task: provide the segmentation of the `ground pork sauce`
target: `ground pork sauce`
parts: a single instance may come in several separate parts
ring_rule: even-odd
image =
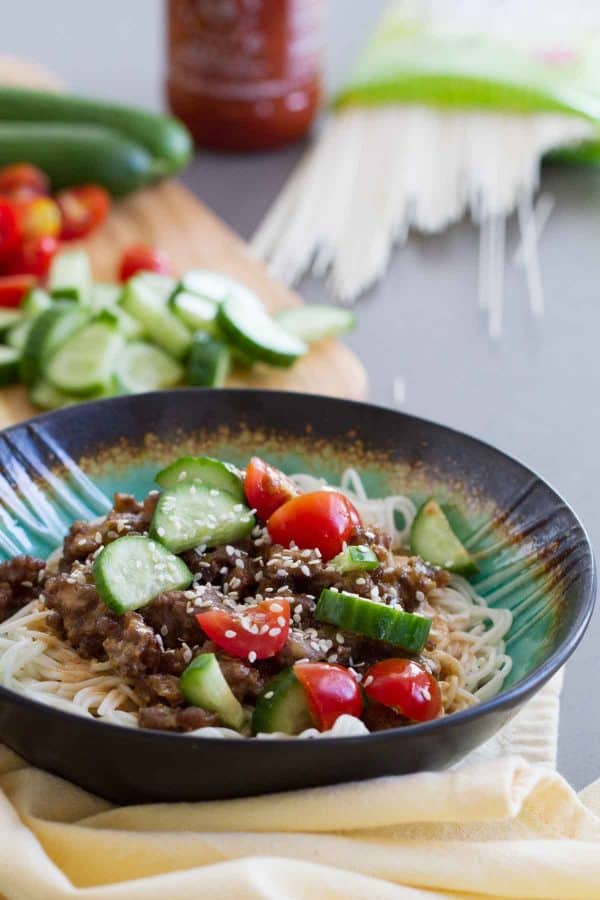
[[[41,597],[51,611],[47,625],[85,659],[109,660],[117,673],[132,686],[140,700],[139,725],[145,728],[185,732],[220,723],[216,714],[186,704],[179,687],[179,677],[197,654],[215,653],[224,676],[237,700],[251,706],[270,678],[299,660],[331,662],[352,668],[359,681],[368,667],[377,661],[400,655],[397,647],[316,621],[314,613],[322,588],[331,587],[410,612],[422,611],[432,590],[447,585],[449,574],[416,558],[392,554],[389,536],[374,528],[356,527],[349,543],[369,546],[381,562],[377,570],[341,574],[322,560],[318,550],[291,548],[272,543],[265,528],[257,525],[251,536],[231,545],[187,551],[180,554],[195,576],[190,590],[162,592],[146,607],[120,616],[112,612],[99,597],[92,575],[93,561],[104,545],[128,534],[147,534],[159,493],[152,491],[141,504],[128,494],[116,493],[113,508],[102,522],[75,522],[65,538],[58,570],[46,570],[44,561],[23,555],[0,565],[0,622],[36,597]],[[214,607],[237,613],[244,607],[277,597],[289,599],[291,615],[289,636],[282,650],[274,657],[251,662],[230,656],[206,638],[195,616]],[[371,731],[398,726],[407,721],[390,709],[369,703],[362,718]]]

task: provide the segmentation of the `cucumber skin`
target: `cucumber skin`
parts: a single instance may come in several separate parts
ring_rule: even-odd
[[[58,324],[62,316],[72,316],[72,327],[63,335],[60,343],[66,342],[79,328],[84,326],[88,317],[86,311],[68,301],[55,303],[47,310],[38,315],[33,322],[23,350],[20,365],[20,377],[25,385],[32,385],[44,372],[45,365],[49,357],[59,346],[52,341],[52,322]]]
[[[241,476],[233,465],[211,457],[203,457],[185,456],[178,459],[160,471],[155,478],[156,483],[162,488],[167,490],[175,487],[184,480],[199,481],[208,487],[226,491],[240,502],[247,504]],[[182,472],[186,472],[186,477],[179,479]],[[216,477],[212,479],[211,470],[215,473]]]
[[[115,196],[123,196],[154,180],[156,176],[156,165],[152,158],[141,145],[135,143],[125,136],[108,127],[89,125],[72,125],[49,122],[34,123],[0,121],[0,166],[8,165],[18,159],[24,159],[42,169],[48,176],[54,190],[91,182],[100,184]]]
[[[435,499],[430,496],[420,507],[413,521],[410,534],[410,549],[413,554],[419,556],[430,564],[439,566],[451,572],[465,576],[476,574],[480,569],[454,533],[445,514]],[[441,515],[445,524],[460,547],[462,552],[459,560],[447,566],[449,559],[440,559],[429,558],[432,554],[423,546],[422,529],[425,522],[426,510],[433,503]]]
[[[432,622],[426,617],[393,609],[382,604],[353,595],[325,589],[321,593],[315,613],[315,619],[371,638],[393,644],[410,653],[419,653],[426,644]]]
[[[224,725],[239,731],[244,723],[244,713],[243,708],[231,690],[222,672],[216,656],[212,653],[205,653],[198,656],[189,664],[180,677],[179,685],[184,698],[190,705],[197,706],[217,714]]]
[[[9,362],[5,361],[0,364],[0,386],[4,386],[17,382],[19,377],[19,358],[18,351],[14,347],[15,359]]]
[[[229,317],[227,309],[227,300],[220,306],[217,316],[217,324],[234,347],[255,361],[261,361],[276,367],[289,368],[301,357],[307,352],[307,347],[300,342],[298,352],[282,353],[265,347],[261,347],[243,334],[241,330],[232,323]],[[293,337],[284,332],[288,338]],[[263,314],[262,308],[259,313]]]
[[[224,343],[211,337],[205,333],[199,332],[194,335],[187,362],[187,381],[191,386],[214,387],[223,387],[228,377],[231,366],[231,353],[229,347]]]
[[[252,719],[252,734],[279,732],[292,735],[297,734],[308,728],[315,727],[315,723],[312,719],[304,690],[294,673],[292,667],[281,672],[267,684],[257,699],[256,705]],[[266,695],[272,692],[274,696],[267,698]]]
[[[93,124],[104,126],[134,142],[154,161],[153,172],[159,175],[175,173],[185,166],[191,158],[193,147],[191,136],[182,123],[174,117],[156,114],[140,109],[68,94],[54,93],[18,87],[1,86],[0,91],[0,120],[19,122],[44,122],[68,123],[65,130],[72,130],[74,125]],[[71,181],[71,184],[85,183],[96,179],[89,177]],[[34,163],[28,156],[18,155],[11,160],[23,158]]]

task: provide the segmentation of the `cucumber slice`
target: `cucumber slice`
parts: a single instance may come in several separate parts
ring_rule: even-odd
[[[276,316],[276,320],[289,334],[293,335],[308,344],[337,336],[353,330],[356,326],[357,321],[354,313],[346,309],[330,305],[318,305],[300,305],[280,311]]]
[[[29,399],[34,406],[49,410],[62,408],[66,406],[72,405],[77,402],[74,398],[67,394],[58,390],[51,384],[43,379],[38,379],[31,388],[29,394]]]
[[[163,296],[153,289],[147,278],[148,273],[144,273],[130,279],[126,284],[121,303],[124,310],[141,324],[145,334],[168,353],[178,359],[183,358],[189,351],[192,341],[191,333],[179,318],[170,311]]]
[[[176,279],[169,275],[150,271],[142,271],[133,276],[152,291],[158,300],[166,305],[170,298],[177,289],[178,284]]]
[[[22,352],[25,347],[32,328],[33,320],[22,318],[19,322],[11,327],[7,332],[5,336],[5,340],[8,345],[17,349]]]
[[[229,340],[239,349],[253,358],[279,367],[289,367],[301,356],[307,352],[307,345],[297,338],[289,334],[273,319],[269,316],[256,298],[249,301],[239,296],[229,296],[219,308],[217,323]]]
[[[65,301],[55,303],[33,320],[26,320],[30,327],[24,347],[20,368],[20,378],[26,384],[31,384],[39,378],[43,376],[46,364],[58,347],[64,343],[88,321],[88,312],[79,306]]]
[[[183,367],[175,360],[158,347],[142,341],[137,341],[126,345],[120,355],[115,367],[115,374],[122,392],[132,394],[172,387],[182,381],[183,375]]]
[[[285,734],[294,735],[314,726],[307,701],[305,691],[295,675],[293,669],[289,668],[281,672],[267,684],[257,700],[252,719],[252,734],[280,732]]]
[[[60,253],[53,259],[50,269],[48,280],[48,284],[51,294],[55,297],[75,300],[83,304],[89,303],[92,293],[93,279],[88,255],[84,251],[74,250]]]
[[[149,603],[162,592],[173,590],[184,590],[192,583],[193,575],[182,560],[151,539],[138,535],[129,535],[118,539],[104,547],[94,562],[93,576],[96,587],[103,602],[116,613],[120,614],[137,609]]]
[[[169,306],[176,315],[193,331],[203,331],[213,335],[217,333],[216,321],[218,306],[214,301],[187,291],[180,291],[169,299]]]
[[[8,346],[0,346],[0,385],[8,385],[18,380],[20,352],[18,349]]]
[[[381,640],[398,646],[408,653],[419,653],[425,645],[431,626],[431,620],[423,616],[405,612],[359,596],[330,589],[323,589],[315,613],[315,618],[319,621],[335,625],[341,628],[361,634],[369,638]]]
[[[379,567],[380,563],[376,555],[372,549],[366,546],[350,545],[344,550],[330,561],[329,565],[333,567],[342,574],[355,571],[366,571],[373,570]]]
[[[220,341],[200,332],[195,335],[190,351],[187,366],[187,380],[190,385],[209,387],[222,387],[227,379],[231,366],[231,353],[227,345]]]
[[[14,309],[0,308],[0,337],[5,337],[9,330],[19,324],[22,318],[22,304],[20,309]]]
[[[93,286],[90,300],[90,304],[95,311],[100,311],[106,308],[111,308],[117,305],[123,292],[122,286],[111,283],[96,282]]]
[[[257,302],[255,295],[242,283],[224,274],[204,269],[193,269],[184,274],[180,283],[180,289],[197,295],[213,302],[218,305],[229,296],[238,296],[249,302]]]
[[[52,384],[60,390],[81,397],[93,395],[105,390],[110,383],[117,357],[123,347],[123,339],[114,325],[104,321],[92,323],[82,328],[55,352],[45,367],[45,375]]]
[[[139,321],[135,319],[120,306],[113,306],[102,309],[99,313],[95,321],[104,321],[113,323],[126,341],[131,341],[140,339],[143,335],[143,329]]]
[[[432,565],[436,565],[453,572],[463,574],[473,574],[478,571],[478,567],[469,553],[454,533],[445,514],[435,499],[430,498],[419,509],[412,525],[410,537],[410,551]]]
[[[232,692],[222,672],[217,659],[213,653],[204,653],[196,657],[189,665],[182,674],[179,682],[181,691],[187,703],[217,714],[224,725],[239,731],[243,725],[245,717],[243,708]]]
[[[185,481],[193,481],[202,483],[207,487],[225,491],[237,500],[245,504],[246,500],[241,474],[237,468],[226,462],[210,457],[185,456],[178,459],[160,471],[156,476],[155,481],[164,489],[168,490]]]
[[[39,288],[33,288],[24,299],[21,305],[21,310],[25,318],[30,319],[35,317],[52,306],[52,301],[47,292]]]
[[[184,481],[163,493],[159,499],[152,521],[150,534],[170,550],[177,553],[202,545],[214,546],[219,544],[232,543],[246,536],[254,528],[255,520],[249,508],[229,493],[194,482]]]

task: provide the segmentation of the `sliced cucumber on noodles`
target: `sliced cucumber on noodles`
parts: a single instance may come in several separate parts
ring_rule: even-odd
[[[179,458],[159,472],[154,480],[164,489],[169,489],[185,481],[198,481],[207,487],[226,491],[245,505],[246,501],[241,472],[231,464],[208,456],[185,456]]]
[[[235,542],[250,533],[255,523],[254,516],[248,507],[235,496],[219,489],[209,487],[199,482],[184,481],[161,494],[152,520],[151,535],[175,554],[202,545],[213,546]]]
[[[125,346],[119,355],[115,367],[115,374],[119,387],[123,393],[139,393],[172,387],[181,382],[184,374],[183,367],[174,359],[158,347],[144,341],[133,341]]]
[[[57,349],[45,367],[45,376],[57,389],[79,397],[84,397],[102,392],[110,384],[118,355],[123,349],[124,341],[114,324],[104,321],[97,321],[83,327]]]

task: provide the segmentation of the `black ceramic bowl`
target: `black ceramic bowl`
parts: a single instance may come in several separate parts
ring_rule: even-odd
[[[118,727],[63,712],[0,688],[0,738],[34,765],[55,772],[100,795],[117,802],[178,801],[234,797],[427,769],[439,769],[454,763],[494,734],[564,663],[580,641],[592,611],[596,587],[593,556],[586,533],[570,508],[545,482],[515,460],[473,438],[429,422],[371,405],[306,395],[260,391],[205,391],[193,389],[104,400],[45,415],[1,433],[0,443],[0,558],[22,552],[46,554],[58,544],[72,519],[97,515],[108,507],[107,497],[117,488],[145,494],[159,465],[186,451],[209,453],[242,464],[256,451],[289,471],[310,471],[334,482],[348,464],[357,467],[373,497],[400,490],[420,500],[433,492],[454,507],[456,529],[481,556],[481,570],[475,585],[491,605],[510,607],[515,618],[506,644],[514,666],[500,694],[473,708],[433,722],[357,737],[309,740],[210,739]]]

